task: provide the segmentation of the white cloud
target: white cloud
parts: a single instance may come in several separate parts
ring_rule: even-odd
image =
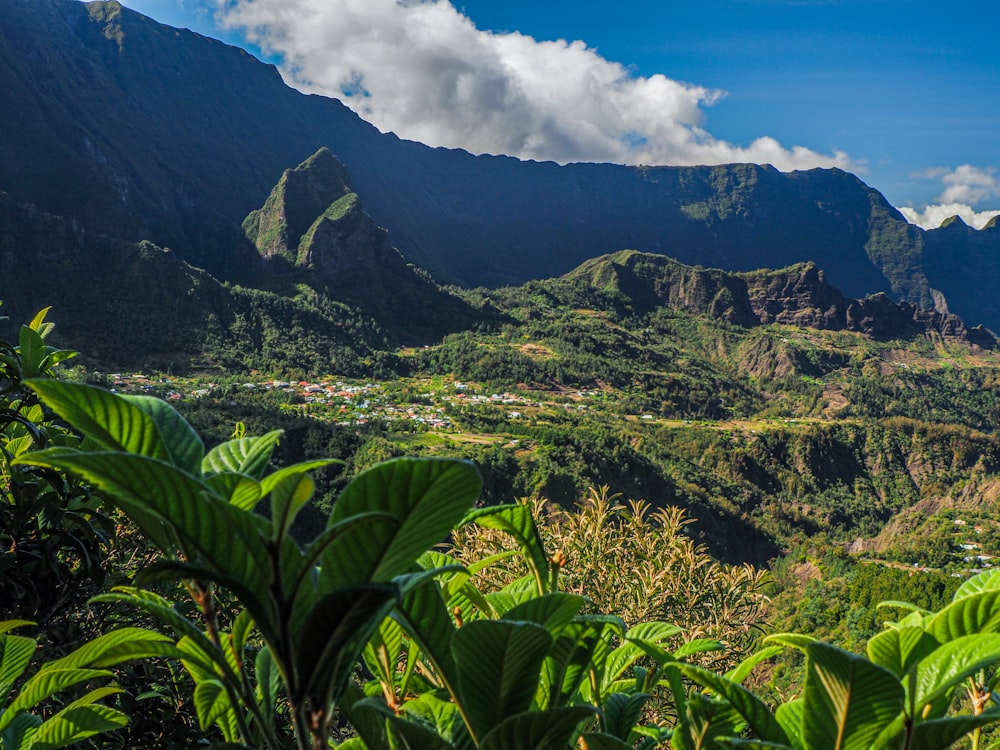
[[[994,217],[1000,214],[1000,210],[977,211],[970,205],[955,203],[927,205],[922,212],[910,207],[903,207],[899,209],[909,222],[927,229],[938,228],[945,220],[954,216],[958,216],[967,224],[979,230]]]
[[[821,154],[802,147],[787,148],[765,136],[744,147],[715,138],[703,128],[704,109],[723,98],[724,92],[655,75],[638,78],[622,65],[605,59],[581,41],[539,41],[519,33],[492,33],[479,30],[447,0],[216,0],[219,20],[225,27],[242,30],[250,41],[283,59],[286,79],[298,88],[339,98],[378,128],[433,145],[464,148],[476,153],[497,153],[542,160],[661,164],[770,163],[783,170],[823,167],[858,168],[845,153]]]
[[[914,174],[915,178],[940,180],[946,189],[935,199],[938,203],[927,205],[921,211],[907,206],[899,209],[909,222],[927,229],[939,227],[943,221],[953,216],[958,216],[969,225],[979,230],[995,216],[1000,215],[1000,210],[976,210],[975,206],[983,201],[1000,197],[1000,183],[993,168],[982,169],[966,164],[955,169],[935,167]]]
[[[937,200],[947,203],[966,203],[974,205],[986,199],[1000,196],[1000,182],[996,178],[994,169],[982,170],[967,164],[959,167],[952,172],[944,174],[941,179],[947,187]]]

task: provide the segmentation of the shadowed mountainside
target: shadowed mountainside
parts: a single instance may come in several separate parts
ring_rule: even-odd
[[[159,24],[113,2],[78,3],[74,0],[0,0],[0,130],[0,186],[17,200],[79,221],[88,230],[171,247],[184,259],[222,277],[238,279],[257,261],[238,227],[245,216],[262,203],[285,169],[327,146],[351,173],[353,188],[378,226],[385,227],[404,256],[444,280],[470,284],[512,283],[564,273],[590,257],[627,247],[669,255],[685,262],[742,271],[813,260],[844,293],[858,297],[880,291],[927,308],[949,306],[971,321],[1000,327],[1000,314],[946,264],[947,242],[928,256],[925,232],[909,224],[880,195],[852,175],[833,169],[783,174],[768,166],[664,167],[537,163],[428,147],[380,133],[334,99],[300,94],[285,85],[274,68],[218,41]],[[996,239],[990,234],[968,247],[962,268],[986,270]]]

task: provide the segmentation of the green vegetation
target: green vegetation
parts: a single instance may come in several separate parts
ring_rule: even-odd
[[[547,509],[540,502],[472,508],[482,484],[472,464],[452,459],[397,458],[361,471],[342,489],[318,535],[298,542],[291,527],[316,492],[310,473],[331,464],[330,458],[307,459],[268,471],[282,432],[247,437],[244,426],[210,449],[178,411],[153,395],[126,395],[46,377],[65,354],[44,344],[47,328],[42,314],[23,330],[19,347],[6,346],[6,365],[32,377],[16,381],[85,438],[52,445],[35,442],[9,461],[9,470],[62,471],[86,481],[133,524],[153,557],[129,583],[93,597],[91,606],[126,605],[147,624],[113,629],[59,659],[45,657],[27,680],[23,679],[36,642],[7,632],[28,622],[6,622],[0,635],[0,744],[27,750],[78,744],[126,726],[126,712],[101,701],[126,701],[109,668],[136,661],[182,665],[182,688],[198,719],[189,736],[230,747],[392,750],[397,747],[568,750],[572,748],[837,748],[946,748],[964,738],[979,749],[1000,713],[989,706],[1000,661],[1000,575],[991,570],[955,585],[878,575],[874,565],[854,566],[842,551],[823,564],[846,580],[848,606],[866,613],[886,590],[916,601],[887,603],[906,616],[876,633],[873,621],[849,621],[849,632],[864,639],[864,656],[841,649],[805,632],[757,636],[764,627],[761,571],[720,565],[684,536],[685,516],[679,509],[652,511],[642,502],[619,505],[606,487],[575,511]],[[760,689],[761,667],[788,650],[802,654],[771,667],[773,687],[779,677],[801,685],[801,697],[778,700]],[[358,468],[393,443],[379,436]],[[430,549],[450,534],[456,548]],[[54,420],[45,411],[32,415],[40,425]],[[21,436],[3,435],[5,451]],[[434,395],[407,392],[431,405]],[[790,565],[777,577],[798,575]]]

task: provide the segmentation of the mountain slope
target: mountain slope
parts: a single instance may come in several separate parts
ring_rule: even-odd
[[[925,262],[924,234],[854,176],[833,169],[783,174],[767,166],[741,165],[681,168],[521,162],[507,157],[476,157],[462,151],[430,148],[378,132],[335,100],[301,94],[284,85],[275,69],[239,50],[192,33],[160,25],[113,2],[78,3],[74,0],[0,0],[0,185],[19,201],[81,221],[87,229],[174,248],[182,258],[227,278],[237,278],[253,260],[237,226],[253,208],[260,206],[285,169],[327,145],[351,173],[353,186],[377,225],[387,228],[403,255],[443,280],[472,284],[510,283],[564,273],[590,257],[627,247],[670,255],[683,261],[743,271],[813,260],[850,297],[883,291],[926,308],[944,304],[936,290],[949,280],[948,270]],[[1000,327],[1000,314],[958,282],[945,295],[970,320]]]

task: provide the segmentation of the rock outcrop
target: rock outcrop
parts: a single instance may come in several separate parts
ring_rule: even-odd
[[[969,327],[956,315],[938,310],[927,310],[906,302],[896,302],[883,292],[857,299],[848,298],[827,282],[825,272],[812,263],[801,263],[782,269],[734,273],[685,265],[669,258],[633,251],[624,251],[589,261],[569,274],[568,278],[583,279],[597,287],[612,290],[627,297],[635,312],[646,313],[659,306],[698,315],[705,315],[737,325],[751,327],[767,324],[783,324],[827,330],[849,330],[884,340],[912,338],[918,336],[935,335],[946,341],[988,349],[996,347],[997,337],[983,326]]]

